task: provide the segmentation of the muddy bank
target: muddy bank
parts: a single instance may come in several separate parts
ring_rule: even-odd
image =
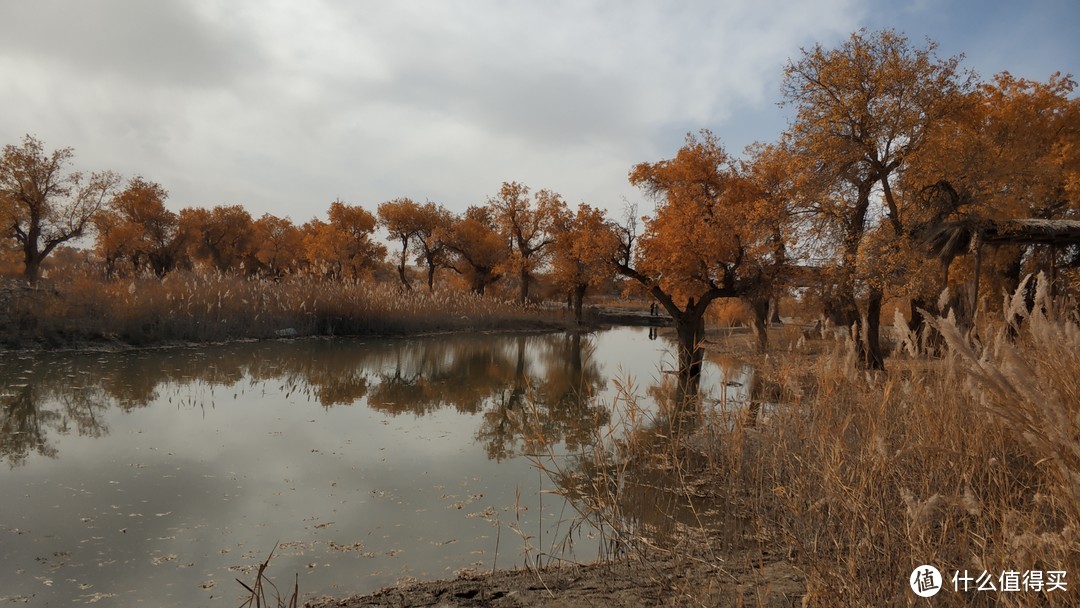
[[[468,576],[456,579],[414,583],[386,589],[369,595],[344,598],[323,598],[306,603],[310,608],[354,608],[431,606],[448,607],[473,607],[482,606],[523,608],[545,606],[577,607],[608,606],[621,607],[701,605],[706,606],[760,606],[770,608],[801,606],[805,590],[801,576],[788,562],[766,553],[751,554],[743,552],[722,557],[685,555],[622,560],[605,564],[554,567],[538,570],[497,571],[493,574]]]

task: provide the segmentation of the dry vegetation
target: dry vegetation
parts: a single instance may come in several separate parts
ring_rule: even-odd
[[[456,290],[404,291],[393,285],[346,280],[326,281],[299,276],[275,280],[214,273],[206,274],[174,272],[161,279],[152,277],[111,280],[76,273],[37,287],[14,286],[0,291],[0,303],[8,313],[0,318],[0,346],[19,348],[33,346],[54,347],[83,347],[99,344],[144,345],[317,335],[392,335],[470,329],[542,328],[555,326],[550,312]]]
[[[796,569],[805,586],[804,606],[883,606],[916,604],[907,580],[915,566],[932,563],[944,574],[945,586],[932,605],[1076,606],[1076,582],[1066,575],[1067,591],[1009,592],[975,591],[975,579],[985,571],[995,578],[1007,571],[1080,571],[1080,342],[1077,318],[1056,314],[1042,293],[1034,310],[1019,328],[988,320],[966,336],[948,318],[933,321],[948,343],[945,356],[933,359],[918,351],[895,354],[888,372],[855,371],[852,344],[805,339],[793,328],[784,332],[791,349],[757,360],[767,380],[757,385],[779,397],[779,406],[751,424],[743,413],[723,414],[708,405],[690,421],[666,408],[651,413],[639,408],[629,388],[620,428],[598,429],[595,444],[573,471],[544,464],[581,508],[582,514],[611,539],[613,552],[641,562],[640,576],[648,579],[660,560],[680,559],[687,574],[708,565],[743,569],[745,575],[726,580],[722,571],[704,582],[689,575],[674,579],[657,576],[648,583],[664,590],[661,597],[672,605],[799,605],[797,597],[780,604],[760,583],[767,564],[785,561]],[[968,593],[952,593],[952,573],[966,570],[973,579]]]

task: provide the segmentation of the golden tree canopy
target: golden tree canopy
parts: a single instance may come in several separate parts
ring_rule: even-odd
[[[637,165],[630,173],[630,182],[654,197],[657,209],[652,217],[643,218],[644,230],[638,241],[634,271],[669,294],[678,298],[729,297],[741,295],[758,277],[753,265],[747,262],[750,249],[771,235],[771,231],[764,231],[762,219],[768,208],[759,197],[747,195],[750,191],[733,166],[732,161],[717,138],[707,130],[697,135],[688,134],[684,145],[673,159]]]

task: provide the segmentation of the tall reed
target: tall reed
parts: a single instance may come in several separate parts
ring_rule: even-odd
[[[1080,606],[1076,577],[1080,569],[1080,330],[1075,313],[1062,314],[1040,288],[1032,313],[1012,300],[1003,320],[984,319],[967,335],[949,318],[931,321],[947,343],[944,356],[929,356],[910,343],[897,348],[885,373],[856,370],[851,343],[820,341],[807,345],[805,337],[758,360],[760,373],[779,399],[764,419],[751,421],[705,404],[693,429],[680,431],[654,417],[638,416],[629,433],[599,435],[574,488],[585,515],[612,529],[613,538],[634,538],[637,546],[655,546],[654,551],[685,553],[696,526],[706,556],[722,550],[720,526],[737,525],[738,517],[709,518],[713,513],[741,514],[762,550],[777,551],[801,573],[807,606],[908,606],[920,601],[908,586],[913,569],[923,564],[935,565],[944,575],[944,586],[933,606]],[[629,478],[646,479],[645,470],[664,469],[668,495],[680,499],[666,516],[684,535],[663,537],[659,526],[628,514]],[[1034,589],[979,591],[975,581],[986,572],[997,590],[1015,575],[1065,571],[1066,589]],[[688,602],[708,602],[689,591]],[[1023,315],[1021,325],[1006,321]],[[964,592],[964,573],[972,578]]]

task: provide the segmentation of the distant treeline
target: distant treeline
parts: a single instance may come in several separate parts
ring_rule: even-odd
[[[960,67],[960,57],[940,58],[934,42],[915,47],[900,32],[858,32],[835,48],[811,47],[785,65],[781,103],[795,111],[789,128],[774,142],[753,144],[738,158],[729,155],[713,132],[690,134],[674,158],[632,166],[629,181],[655,200],[655,213],[640,218],[632,207],[617,221],[584,202],[574,210],[556,193],[508,181],[489,199],[456,215],[437,203],[398,198],[369,209],[334,200],[325,217],[301,224],[268,214],[255,219],[241,206],[168,210],[166,188],[139,176],[125,182],[111,171],[87,175],[70,170],[71,148],[48,152],[33,135],[5,148],[0,163],[0,209],[9,257],[21,258],[22,276],[31,283],[39,278],[42,262],[62,243],[92,232],[96,259],[104,277],[165,276],[178,269],[270,278],[301,275],[322,280],[366,281],[393,275],[406,291],[419,282],[432,291],[440,274],[481,295],[495,282],[508,278],[524,303],[540,272],[580,310],[586,292],[621,276],[649,294],[676,321],[684,366],[694,366],[706,310],[718,298],[742,298],[750,307],[764,348],[766,319],[780,297],[812,294],[836,323],[856,327],[861,365],[883,366],[879,329],[885,299],[904,299],[916,325],[921,310],[970,318],[983,308],[1000,306],[999,293],[1012,293],[1027,273],[1052,267],[1056,295],[1075,295],[1080,249],[1074,244],[1044,248],[1030,243],[1003,244],[983,251],[979,226],[1008,219],[1080,220],[1080,102],[1072,97],[1076,84],[1069,75],[1053,74],[1043,83],[1000,73],[987,82]],[[379,226],[389,235],[390,247],[374,240]],[[943,225],[968,229],[942,233]]]

